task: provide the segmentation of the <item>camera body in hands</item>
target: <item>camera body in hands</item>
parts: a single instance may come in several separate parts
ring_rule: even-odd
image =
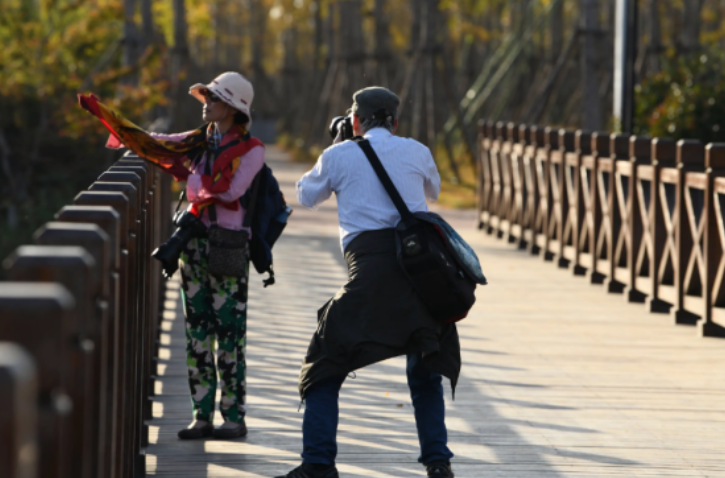
[[[334,118],[331,123],[329,128],[329,132],[333,140],[339,137],[341,141],[345,141],[354,137],[352,118],[349,116],[340,116]]]
[[[151,255],[162,263],[163,273],[167,280],[171,278],[178,268],[178,264],[180,256],[184,248],[191,239],[201,237],[207,234],[207,227],[200,219],[190,212],[186,211],[180,211],[175,214],[173,221],[177,228],[169,239],[158,247]]]

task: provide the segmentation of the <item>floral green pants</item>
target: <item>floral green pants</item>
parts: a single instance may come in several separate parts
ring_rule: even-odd
[[[188,376],[194,413],[197,420],[213,421],[215,396],[217,387],[217,367],[221,384],[220,412],[226,421],[240,422],[245,414],[246,376],[245,350],[246,342],[246,323],[249,265],[248,260],[244,277],[215,277],[208,274],[208,238],[190,240],[181,256],[182,293],[186,322],[187,356]],[[215,338],[217,343],[217,356],[215,368]]]

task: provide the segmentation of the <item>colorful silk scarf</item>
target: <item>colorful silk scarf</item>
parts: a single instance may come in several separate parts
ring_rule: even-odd
[[[235,124],[223,137],[220,145],[215,149],[211,148],[207,140],[207,132],[212,125],[206,125],[192,131],[180,142],[167,141],[154,138],[147,132],[104,104],[94,95],[79,95],[78,96],[80,106],[98,118],[111,133],[107,147],[126,147],[142,158],[160,167],[164,171],[172,175],[179,181],[185,181],[191,173],[191,164],[199,160],[204,153],[208,152],[207,161],[213,160],[211,174],[201,174],[202,182],[205,189],[212,193],[220,193],[229,190],[232,177],[239,165],[242,157],[252,148],[263,145],[258,139],[252,138],[244,128]],[[225,203],[214,199],[206,202],[220,204],[231,209],[237,210],[239,206],[237,201]],[[195,210],[199,211],[206,204],[196,204]]]

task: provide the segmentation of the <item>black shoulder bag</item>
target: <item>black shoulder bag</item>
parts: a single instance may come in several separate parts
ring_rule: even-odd
[[[214,276],[225,277],[225,276],[238,277],[245,275],[247,265],[249,234],[247,230],[250,226],[254,211],[261,176],[257,174],[251,187],[252,192],[249,207],[246,211],[243,223],[243,229],[238,231],[223,228],[217,225],[216,206],[213,204],[209,206],[209,217],[211,224],[208,230],[209,245],[208,266],[208,273]]]
[[[475,302],[476,281],[470,277],[456,255],[448,246],[447,240],[441,229],[433,224],[418,217],[411,212],[400,195],[369,142],[361,137],[355,140],[363,151],[385,189],[401,216],[401,220],[396,227],[398,260],[405,274],[436,320],[446,323],[456,322],[466,317],[469,311]]]

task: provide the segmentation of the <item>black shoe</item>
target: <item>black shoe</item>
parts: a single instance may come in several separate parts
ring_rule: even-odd
[[[303,464],[287,474],[279,476],[275,478],[339,478],[338,472],[335,466],[331,465],[326,468],[318,467],[318,465]]]
[[[454,478],[455,475],[453,474],[450,463],[440,462],[433,462],[426,466],[427,470],[427,474],[428,478]]]
[[[200,428],[187,428],[180,431],[177,434],[180,439],[198,439],[210,437],[214,431],[214,426],[210,423]]]
[[[248,432],[246,425],[242,418],[242,422],[238,423],[235,428],[218,428],[213,430],[213,437],[217,439],[233,439],[246,436]]]

